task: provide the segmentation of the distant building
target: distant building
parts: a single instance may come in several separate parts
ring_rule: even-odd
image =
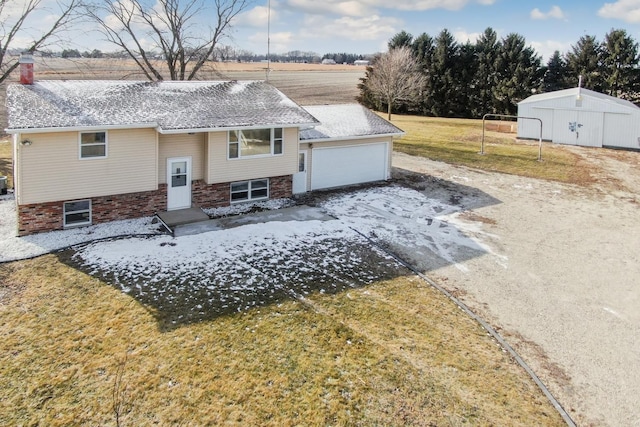
[[[333,59],[327,58],[328,59],[323,59],[322,62],[323,65],[335,65],[336,63],[337,62]]]
[[[369,60],[356,60],[355,62],[354,60],[354,65],[359,66],[368,66],[370,62]]]

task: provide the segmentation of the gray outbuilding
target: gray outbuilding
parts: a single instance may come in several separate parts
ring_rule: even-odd
[[[518,137],[526,139],[538,139],[540,135],[540,122],[536,120],[529,120],[524,117],[542,119],[542,139],[556,143],[586,146],[620,148],[640,150],[640,108],[628,101],[583,88],[573,88],[530,96],[518,104]]]

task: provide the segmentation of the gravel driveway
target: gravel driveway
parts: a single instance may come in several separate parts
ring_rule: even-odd
[[[508,175],[484,172],[395,153],[393,161],[395,178],[408,182],[429,196],[458,202],[462,210],[455,218],[468,236],[484,249],[484,254],[435,266],[400,242],[390,242],[392,247],[463,301],[492,324],[525,359],[579,425],[640,425],[640,272],[640,201],[637,197],[640,186],[640,153],[620,153],[603,150],[571,148],[586,157],[589,163],[603,171],[597,184],[587,188]]]

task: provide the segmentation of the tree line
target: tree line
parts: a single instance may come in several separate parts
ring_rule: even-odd
[[[513,115],[517,113],[517,103],[533,94],[558,90],[577,86],[581,75],[583,87],[636,102],[640,101],[640,76],[638,44],[624,29],[612,29],[600,43],[594,36],[583,35],[564,55],[557,50],[545,65],[540,57],[521,34],[511,33],[500,39],[495,31],[489,26],[475,42],[458,43],[447,28],[434,37],[424,33],[415,38],[403,30],[388,41],[389,52],[378,56],[367,70],[365,77],[361,80],[359,101],[370,108],[431,116],[476,118],[488,113]],[[405,70],[392,78],[415,82],[411,88],[397,89],[396,96],[390,96],[389,88],[393,85],[389,75],[388,63],[391,56],[397,61],[405,61],[404,67],[394,67]],[[397,51],[407,51],[410,55],[400,55]]]

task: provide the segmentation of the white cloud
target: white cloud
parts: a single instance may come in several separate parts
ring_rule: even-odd
[[[319,0],[287,0],[286,5],[294,10],[310,14],[324,15],[329,14],[347,16],[365,16],[374,13],[374,11],[370,6],[368,1],[355,1],[333,0],[317,1]]]
[[[329,14],[346,16],[363,17],[370,16],[374,14],[380,14],[379,10],[383,9],[387,10],[420,11],[435,9],[460,10],[469,4],[473,0],[395,0],[391,1],[385,0],[326,0],[322,1],[314,0],[285,0],[285,4],[290,8],[296,11],[312,14],[320,14],[324,15]],[[485,5],[493,5],[496,0],[475,0],[478,4]]]
[[[640,23],[640,0],[619,0],[613,3],[605,3],[598,12],[599,17],[610,18],[622,20],[629,23]]]
[[[256,7],[235,17],[234,23],[239,26],[266,28],[269,18],[269,14],[272,23],[278,21],[278,13],[276,9],[272,7],[270,13],[267,6],[257,6]]]
[[[292,32],[278,32],[270,34],[270,51],[273,52],[283,53],[292,50],[295,46],[296,39]],[[268,37],[266,32],[258,32],[249,37],[248,40],[256,46],[262,46],[265,53],[267,49],[267,39]]]
[[[331,38],[358,41],[366,40],[371,41],[382,39],[387,39],[397,32],[400,22],[393,18],[380,17],[376,15],[361,18],[347,17],[343,17],[333,20],[328,19],[320,16],[307,16],[301,31],[301,36],[305,38],[314,39],[327,39]]]
[[[565,14],[559,6],[553,5],[548,13],[541,12],[539,8],[534,8],[530,13],[530,17],[535,20],[558,19],[565,19]]]
[[[471,33],[467,33],[466,31],[462,30],[457,30],[453,32],[453,35],[457,42],[463,44],[469,41],[473,43],[474,43],[478,40],[477,39],[483,34],[479,32]]]
[[[535,41],[530,44],[542,58],[543,64],[547,64],[546,63],[556,50],[557,50],[562,54],[566,53],[571,47],[571,42],[563,42],[551,40],[541,41],[542,42]]]

